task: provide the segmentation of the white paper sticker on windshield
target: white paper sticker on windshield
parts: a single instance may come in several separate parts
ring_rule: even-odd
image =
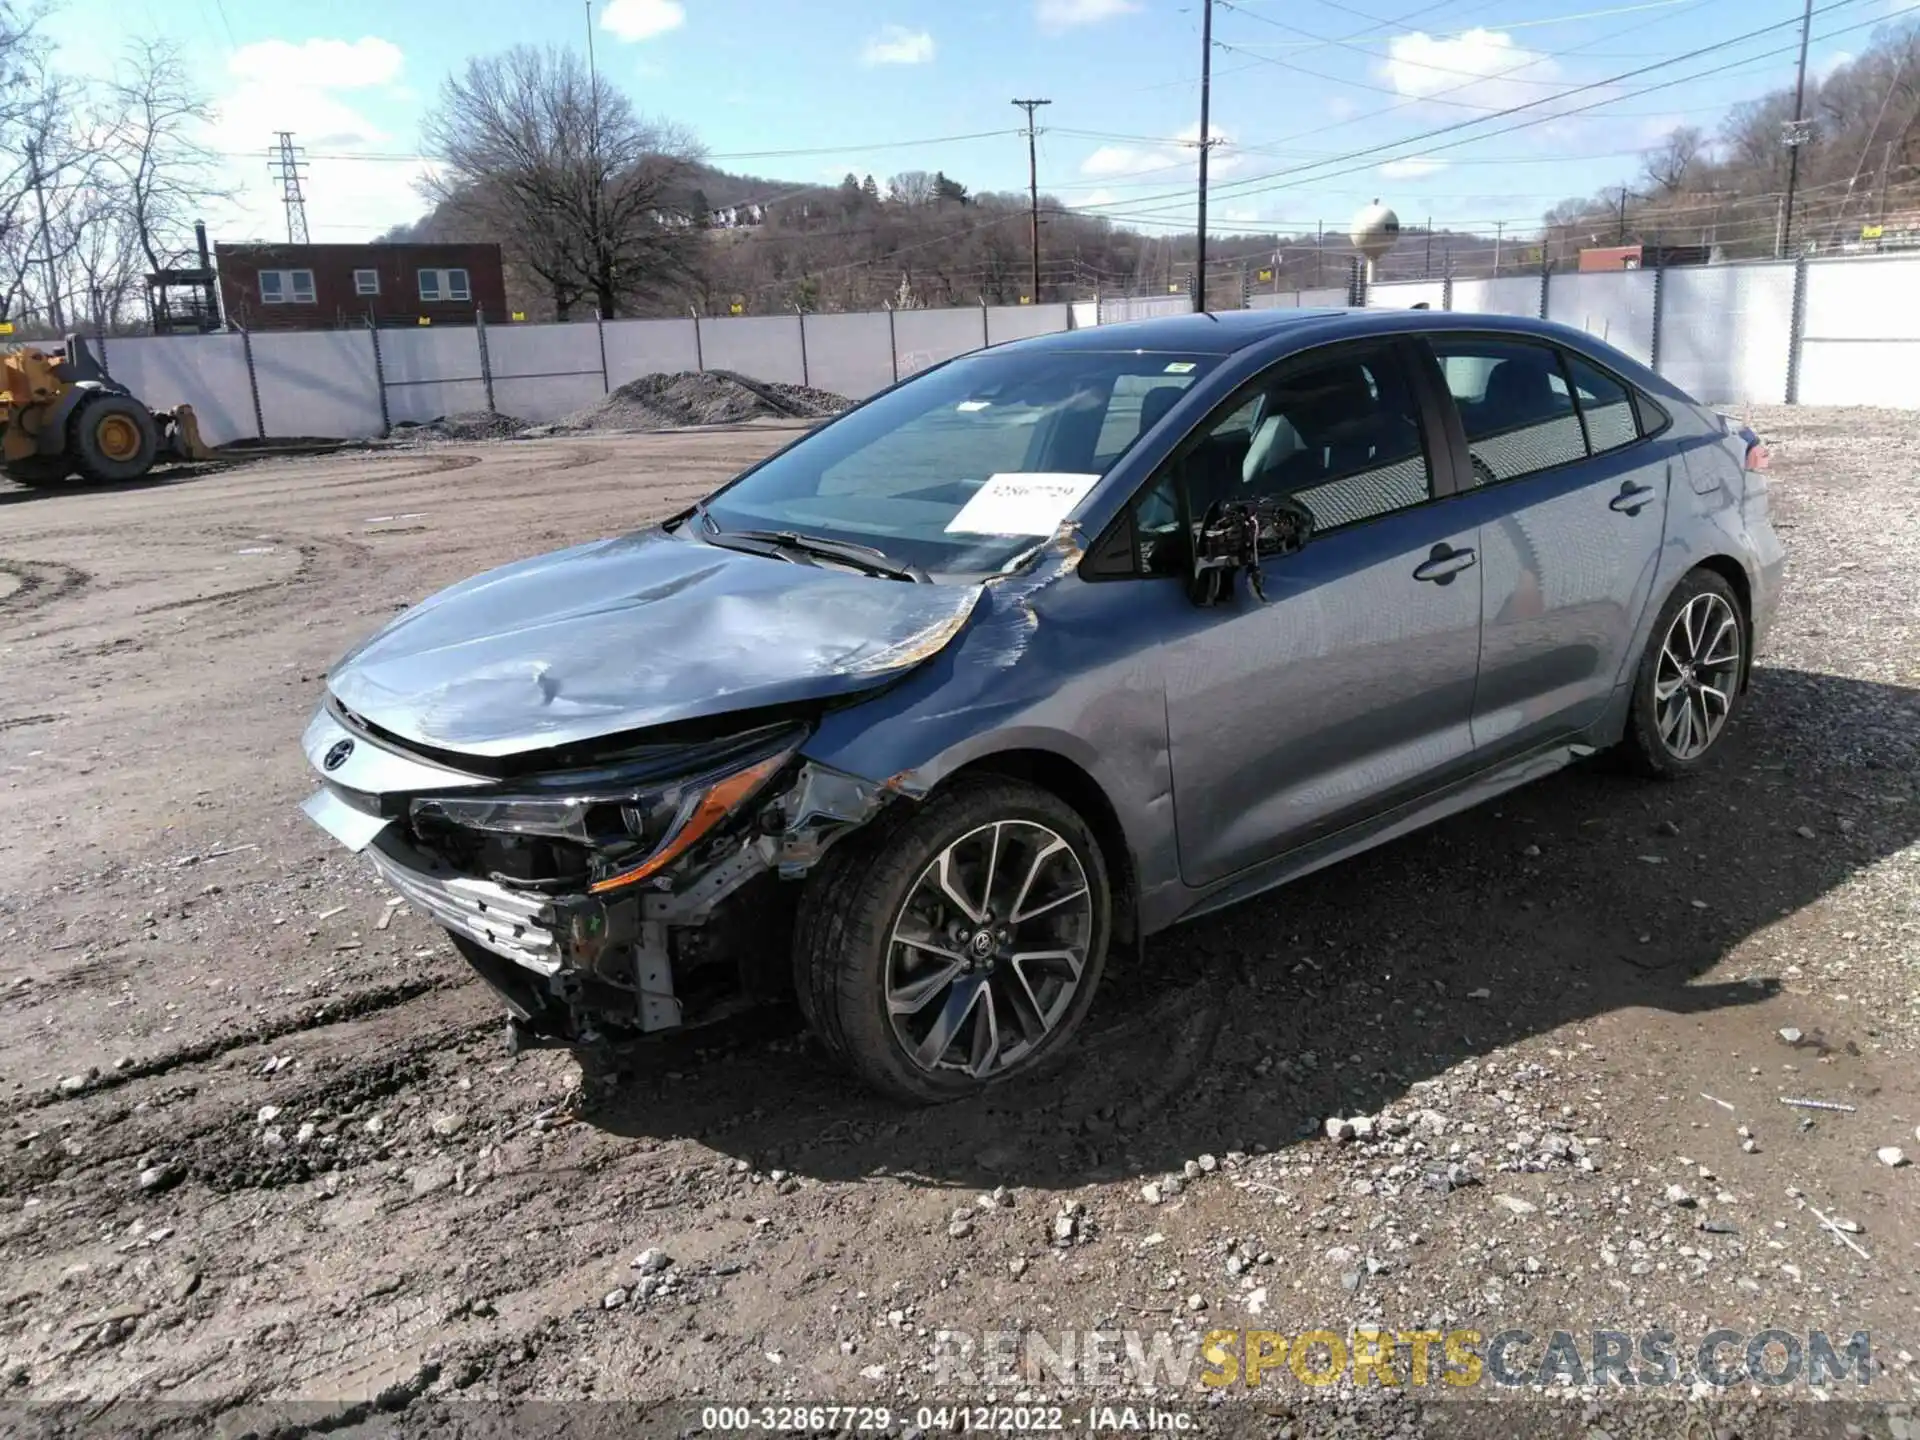
[[[1100,478],[1097,474],[1038,472],[992,474],[945,527],[947,533],[1038,536],[1051,536],[1066,515]]]

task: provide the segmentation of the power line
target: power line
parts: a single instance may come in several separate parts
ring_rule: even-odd
[[[1434,152],[1469,144],[1681,84],[1688,83],[1715,72],[1703,71],[1606,98],[1566,111],[1561,111],[1439,145],[1426,145],[1427,141],[1602,88],[1699,57],[1797,23],[1791,20],[1768,25],[1718,42],[1531,101],[1521,102],[1477,119],[1456,122],[1410,136],[1349,151],[1335,159],[1282,168],[1222,186],[1236,195],[1266,193],[1290,178],[1335,163],[1363,159],[1408,146],[1419,146],[1419,150],[1388,159],[1424,158]],[[1137,197],[1128,203],[1138,204],[1179,199],[1178,191],[1159,196]],[[1859,0],[1835,0],[1815,11],[1822,14],[1863,2]],[[1313,178],[1324,180],[1371,166],[1362,165]],[[1113,206],[1091,204],[1077,209],[1096,210]],[[1893,13],[1897,16],[1920,8],[1918,4]],[[1858,26],[1828,32],[1837,35]],[[1878,24],[1888,16],[1863,23]]]

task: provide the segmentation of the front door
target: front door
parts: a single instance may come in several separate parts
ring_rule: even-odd
[[[1474,739],[1487,759],[1516,754],[1574,732],[1598,718],[1617,684],[1629,677],[1633,661],[1632,638],[1650,593],[1663,532],[1669,480],[1667,447],[1641,437],[1631,397],[1620,382],[1569,351],[1538,343],[1471,337],[1433,337],[1432,348],[1461,419],[1476,485],[1457,505],[1479,521],[1483,614],[1480,674],[1473,714]]]
[[[1176,821],[1182,876],[1189,885],[1207,885],[1422,791],[1471,763],[1470,718],[1479,643],[1481,581],[1474,528],[1434,495],[1432,454],[1440,438],[1416,403],[1410,373],[1395,349],[1379,347],[1287,362],[1230,405],[1180,454],[1141,502],[1142,542],[1174,523],[1173,486],[1184,487],[1193,516],[1213,500],[1259,494],[1293,497],[1315,515],[1315,534],[1301,551],[1265,565],[1263,603],[1245,585],[1218,607],[1197,610],[1166,653],[1165,673]]]

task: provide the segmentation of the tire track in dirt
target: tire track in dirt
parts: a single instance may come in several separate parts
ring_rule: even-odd
[[[227,605],[236,601],[277,591],[288,591],[322,580],[331,580],[341,571],[358,569],[373,559],[373,549],[359,542],[332,537],[298,535],[274,537],[272,544],[291,544],[300,557],[293,574],[206,595],[189,597],[148,606],[132,612],[135,617],[142,618],[207,605]],[[211,532],[226,540],[258,537],[259,531],[228,529]],[[317,562],[328,556],[344,558],[346,564],[322,570]]]
[[[296,1068],[239,1079],[216,1073],[164,1075],[170,1083],[146,1086],[139,1097],[88,1092],[82,1113],[17,1132],[0,1159],[0,1187],[13,1196],[61,1186],[74,1198],[62,1219],[84,1226],[95,1209],[122,1204],[141,1167],[155,1163],[170,1173],[162,1188],[190,1180],[214,1194],[279,1189],[312,1179],[323,1170],[347,1170],[384,1159],[396,1138],[351,1121],[381,1100],[417,1089],[437,1066],[464,1063],[447,1057],[497,1034],[498,1020],[461,996],[420,1013],[359,1014],[305,1047],[290,1045],[287,1057]],[[257,1101],[288,1117],[277,1140],[269,1140]],[[292,1133],[297,1124],[319,1118],[309,1145]],[[0,1252],[10,1239],[0,1234]]]
[[[292,1011],[243,1031],[228,1031],[188,1045],[177,1047],[119,1069],[102,1073],[77,1090],[64,1091],[57,1087],[25,1094],[16,1103],[0,1111],[0,1119],[62,1103],[81,1100],[191,1066],[204,1064],[234,1051],[365,1018],[436,992],[467,988],[466,976],[417,976],[368,988],[323,1001],[313,1009]]]
[[[0,596],[0,623],[13,622],[77,593],[92,582],[92,575],[76,567],[59,562],[31,561],[0,557],[0,574],[12,577],[16,582],[13,588]]]

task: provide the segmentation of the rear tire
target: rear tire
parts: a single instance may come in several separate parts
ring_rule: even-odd
[[[1086,1016],[1101,974],[1111,931],[1109,879],[1100,847],[1080,815],[1053,793],[1012,779],[984,777],[962,781],[917,806],[899,801],[868,827],[838,843],[812,875],[801,898],[794,951],[796,989],[808,1023],[834,1057],[869,1086],[892,1097],[924,1105],[961,1099],[1033,1068],[1062,1049]]]
[[[1719,748],[1743,695],[1749,658],[1749,625],[1739,598],[1725,579],[1711,570],[1695,569],[1683,577],[1660,610],[1635,675],[1630,711],[1620,753],[1629,768],[1646,777],[1668,780],[1691,775],[1705,767]]]
[[[80,405],[70,420],[69,445],[74,461],[83,478],[98,483],[134,480],[146,475],[154,464],[159,442],[158,426],[145,406],[128,396],[109,393],[97,394]]]
[[[4,472],[7,478],[23,485],[39,488],[58,486],[66,481],[71,472],[71,466],[66,457],[31,455],[4,464]]]

